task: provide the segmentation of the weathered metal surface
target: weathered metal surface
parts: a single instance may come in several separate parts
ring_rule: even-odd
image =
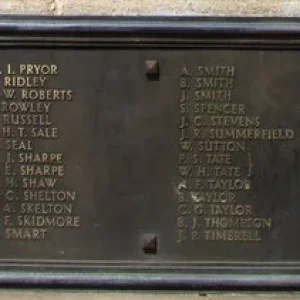
[[[300,27],[297,21],[291,23],[253,20],[246,24],[233,20],[170,19],[165,21],[146,19],[95,19],[3,20],[0,25],[0,71],[1,175],[0,280],[4,283],[80,284],[102,286],[197,288],[299,286],[300,240],[299,230],[300,192],[299,124],[300,106],[300,54],[299,49]]]

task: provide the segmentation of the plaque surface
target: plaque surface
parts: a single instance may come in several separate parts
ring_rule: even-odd
[[[0,88],[1,92],[0,105],[0,196],[0,283],[7,284],[85,285],[102,287],[179,288],[300,287],[300,25],[298,21],[250,19],[246,21],[227,19],[110,19],[11,19],[2,17],[0,24]]]

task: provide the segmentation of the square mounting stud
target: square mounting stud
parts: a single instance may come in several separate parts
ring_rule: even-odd
[[[145,61],[146,75],[149,80],[151,80],[155,81],[159,80],[159,65],[157,60],[147,60]]]
[[[156,254],[157,252],[157,237],[155,234],[147,233],[149,234],[144,234],[142,238],[142,248],[145,254]]]

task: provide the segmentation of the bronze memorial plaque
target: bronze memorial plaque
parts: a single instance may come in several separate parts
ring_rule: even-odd
[[[1,17],[0,22],[0,173],[0,284],[11,284],[146,288],[300,288],[300,20],[282,19],[114,18],[17,18]]]

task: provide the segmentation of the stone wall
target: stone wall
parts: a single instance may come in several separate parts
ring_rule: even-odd
[[[198,15],[241,16],[284,16],[295,17],[300,15],[300,0],[204,0],[0,0],[0,11],[4,14],[32,14],[55,15],[149,15]]]

